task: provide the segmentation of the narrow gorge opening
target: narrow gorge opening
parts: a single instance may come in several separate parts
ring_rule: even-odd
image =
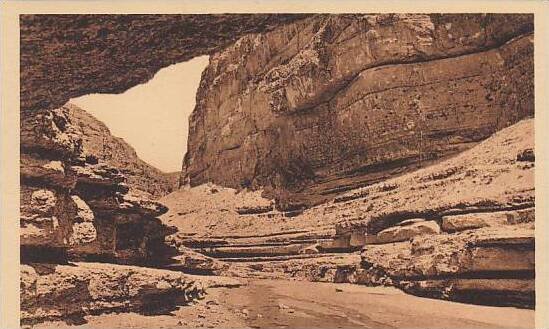
[[[134,149],[140,159],[166,173],[177,175],[181,169],[183,157],[187,149],[188,127],[188,119],[194,108],[197,89],[201,79],[201,75],[208,63],[209,56],[200,56],[185,62],[175,64],[158,71],[152,79],[146,83],[134,87],[120,94],[91,94],[71,99],[70,103],[77,106],[105,124],[113,136],[121,138]]]
[[[288,20],[291,15],[124,15],[24,17],[22,33],[21,124],[21,214],[20,219],[22,322],[29,323],[63,319],[88,312],[99,315],[121,311],[118,328],[127,320],[123,312],[140,312],[150,318],[166,309],[164,302],[179,306],[195,299],[190,317],[175,309],[170,327],[267,327],[308,323],[320,328],[343,317],[334,313],[319,319],[317,305],[328,305],[340,315],[349,310],[358,318],[348,327],[369,326],[361,320],[381,318],[364,308],[360,320],[350,304],[387,303],[379,309],[393,317],[395,301],[379,289],[396,288],[417,296],[530,309],[523,313],[524,323],[533,321],[535,302],[535,200],[533,15],[497,14],[325,14]],[[458,303],[448,313],[413,326],[420,327],[449,318],[462,310]],[[219,322],[211,314],[231,315],[236,312],[246,323]],[[305,301],[313,306],[306,318],[294,319],[292,314],[300,314]],[[418,303],[417,297],[404,295],[401,304]],[[71,68],[49,76],[58,67]],[[69,278],[76,284],[57,285]],[[182,169],[185,184],[178,188]],[[455,324],[473,323],[470,317]]]

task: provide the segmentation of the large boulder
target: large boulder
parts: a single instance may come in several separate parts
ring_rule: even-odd
[[[424,222],[414,223],[410,225],[401,226],[397,226],[385,229],[377,234],[373,242],[381,244],[386,243],[398,242],[410,240],[413,237],[421,235],[436,234],[440,233],[440,228],[438,224],[434,221],[426,221]]]
[[[177,305],[183,305],[195,299],[200,298],[204,291],[200,279],[187,276],[179,272],[130,266],[94,263],[78,263],[71,265],[39,264],[21,265],[21,284],[20,288],[21,302],[21,324],[31,324],[51,320],[69,320],[77,322],[86,315],[117,311],[159,312],[173,309]]]

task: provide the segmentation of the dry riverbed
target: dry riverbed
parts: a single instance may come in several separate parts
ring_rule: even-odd
[[[273,280],[252,280],[246,285],[236,288],[217,288],[209,290],[209,294],[195,305],[180,307],[176,310],[165,314],[145,315],[135,313],[113,314],[86,317],[87,324],[68,325],[62,322],[44,323],[34,328],[200,328],[372,328],[534,328],[534,311],[505,307],[494,307],[471,305],[417,297],[405,294],[395,289],[378,287],[374,288],[348,284],[315,283],[309,282]]]

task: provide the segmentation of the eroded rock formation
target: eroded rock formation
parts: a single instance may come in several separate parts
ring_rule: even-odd
[[[209,269],[214,273],[249,277],[306,279],[315,281],[348,282],[372,285],[393,285],[415,294],[460,301],[526,307],[534,307],[534,223],[535,219],[534,158],[523,154],[533,154],[534,136],[533,119],[526,119],[500,131],[474,147],[454,157],[420,170],[342,194],[332,201],[296,213],[277,210],[272,207],[273,201],[261,197],[261,192],[239,191],[211,185],[182,189],[163,198],[170,210],[160,218],[165,224],[177,226],[178,232],[167,238],[177,248],[190,248],[221,261]]]
[[[520,120],[533,115],[533,15],[380,15],[22,15],[21,20],[21,205],[22,315],[24,324],[112,311],[163,309],[165,300],[192,299],[201,295],[200,283],[227,284],[176,272],[268,278],[293,278],[317,281],[393,285],[415,294],[460,301],[534,307],[534,182],[533,119]],[[107,128],[76,107],[64,104],[69,98],[92,92],[121,92],[152,77],[159,68],[203,54],[211,54],[210,64],[203,75],[190,125],[190,136],[181,181],[191,185],[155,201],[150,199],[172,189],[170,180],[139,160],[130,146],[111,136]],[[141,268],[134,265],[163,266],[175,271]],[[97,260],[111,264],[86,263]]]
[[[133,168],[149,169],[126,144],[109,135],[104,126],[80,110],[67,105],[56,110],[24,111],[21,117],[21,232],[22,259],[40,260],[44,254],[50,253],[49,257],[62,257],[66,251],[77,258],[96,257],[103,259],[115,259],[119,262],[145,261],[150,255],[151,245],[162,242],[164,237],[169,231],[155,217],[167,211],[164,206],[149,199],[147,193],[140,192],[138,188],[146,187],[133,180],[129,187],[122,171],[131,175]],[[110,164],[119,164],[122,158],[126,158],[122,170]],[[140,177],[140,180],[153,179],[160,176]],[[136,161],[134,166],[127,165],[132,159]]]
[[[148,188],[142,182],[149,180],[163,185],[156,190],[148,190],[153,193],[165,191],[171,187],[159,172],[138,159],[132,149],[122,141],[111,136],[103,124],[74,106],[65,106],[54,110],[26,111],[21,112],[21,209],[20,230],[21,252],[21,323],[25,325],[52,320],[61,320],[79,323],[85,315],[116,311],[156,312],[179,305],[200,297],[203,292],[202,279],[183,275],[177,272],[139,267],[134,265],[157,265],[170,256],[170,249],[164,242],[165,236],[174,232],[156,217],[167,211],[166,207],[150,198],[151,194],[138,190]],[[112,264],[87,263],[74,261],[102,261]],[[130,264],[135,266],[119,266],[111,263]]]
[[[176,15],[69,15],[20,15],[21,41],[21,109],[28,110],[55,109],[62,106],[72,98],[93,93],[120,93],[136,85],[149,81],[158,70],[169,65],[189,60],[196,56],[205,55],[223,48],[246,33],[265,31],[301,18],[306,15],[276,14]]]
[[[343,191],[382,180],[463,150],[523,117],[533,114],[533,23],[531,15],[419,15],[388,14],[384,15],[319,15],[279,27],[273,31],[245,36],[226,49],[212,55],[199,87],[196,107],[190,119],[189,143],[181,180],[194,186],[208,182],[230,187],[275,188],[279,206],[289,209],[326,200]]]
[[[70,265],[39,264],[21,265],[21,314],[22,324],[31,324],[39,322],[57,320],[65,320],[71,323],[83,323],[83,317],[92,314],[99,314],[109,312],[121,312],[138,311],[153,314],[172,310],[177,304],[181,305],[200,297],[204,292],[204,286],[196,279],[177,272],[155,269],[130,266],[94,263],[79,263]]]
[[[111,135],[110,131],[103,123],[75,105],[68,103],[63,108],[77,131],[75,132],[81,138],[83,151],[84,156],[89,158],[90,161],[99,160],[119,170],[125,176],[128,186],[141,191],[149,193],[153,198],[157,198],[167,194],[175,190],[178,186],[177,175],[173,173],[165,173],[152,166],[140,159],[133,148],[122,139]]]
[[[21,261],[31,266],[22,265],[22,324],[121,309],[146,311],[148,301],[179,295],[194,297],[192,280],[174,272],[88,263],[69,265],[75,260],[93,260],[133,264],[156,264],[172,254],[163,240],[170,230],[155,218],[167,209],[150,199],[148,194],[158,197],[171,190],[173,185],[158,172],[140,161],[125,143],[112,137],[104,126],[70,105],[62,106],[71,98],[95,92],[119,93],[148,80],[163,67],[220,49],[246,33],[264,31],[300,18],[304,15],[21,15]],[[120,292],[93,293],[103,284]],[[51,286],[60,281],[61,287]],[[43,273],[44,265],[50,269]]]

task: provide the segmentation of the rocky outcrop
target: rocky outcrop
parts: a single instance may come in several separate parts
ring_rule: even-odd
[[[362,244],[370,244],[377,243],[379,244],[406,241],[416,236],[435,234],[440,233],[440,226],[434,221],[429,221],[421,220],[421,221],[407,225],[400,224],[383,230],[375,235],[366,237]],[[373,239],[366,239],[371,237]]]
[[[151,194],[153,198],[158,198],[171,192],[178,187],[177,175],[165,173],[152,166],[140,159],[133,148],[122,139],[111,135],[110,131],[105,124],[95,118],[84,110],[72,104],[67,103],[62,108],[68,116],[82,142],[83,155],[91,161],[99,160],[104,163],[119,170],[125,176],[128,186]]]
[[[339,235],[348,235],[352,232],[360,231],[367,234],[374,234],[409,219],[417,218],[432,219],[442,222],[444,217],[471,214],[480,214],[485,218],[491,213],[502,212],[502,215],[491,215],[496,219],[501,216],[515,218],[524,218],[524,221],[532,220],[532,213],[526,210],[535,206],[534,171],[535,163],[518,161],[516,156],[527,149],[532,149],[534,142],[534,119],[527,119],[496,133],[492,137],[469,150],[451,159],[407,175],[347,193],[334,201],[335,205],[348,206],[360,202],[358,207],[348,213],[347,218],[337,224],[336,229]]]
[[[138,312],[146,314],[157,314],[175,309],[175,305],[184,305],[202,296],[205,288],[201,283],[200,279],[184,275],[179,272],[119,265],[94,263],[78,263],[71,265],[38,264],[21,265],[21,321],[22,325],[54,320],[64,320],[70,323],[77,324],[85,323],[83,316],[111,312]]]
[[[382,271],[392,283],[408,292],[419,295],[467,302],[526,307],[535,307],[535,267],[534,234],[532,225],[522,224],[515,227],[503,226],[492,228],[484,228],[463,233],[414,238],[409,241],[388,245],[365,245],[362,254],[362,265],[368,270]]]
[[[114,15],[110,14],[76,15],[26,15],[20,15],[21,43],[20,67],[21,71],[21,109],[26,110],[58,109],[72,98],[93,93],[120,93],[134,86],[148,81],[162,68],[222,49],[241,36],[249,33],[267,31],[279,26],[302,18],[307,15],[277,14],[164,15]]]
[[[182,298],[184,302],[201,295],[196,281],[225,285],[171,271],[140,268],[134,265],[162,266],[188,273],[392,285],[418,295],[461,301],[534,307],[534,225],[535,221],[533,119],[519,120],[533,115],[533,15],[460,15],[382,14],[378,15],[21,15],[21,36],[21,282],[23,319],[28,323],[120,310],[157,311]],[[191,184],[155,202],[149,198],[165,194],[163,177],[137,159],[134,151],[81,111],[64,103],[70,98],[93,92],[121,92],[152,77],[160,68],[205,53],[212,55],[198,91],[196,108],[190,120],[190,137],[181,182]]]
[[[84,317],[112,312],[137,312],[150,315],[172,310],[201,297],[208,286],[239,286],[239,281],[216,277],[208,278],[184,275],[180,272],[139,266],[159,267],[168,264],[172,255],[183,254],[163,241],[167,235],[174,233],[173,229],[163,224],[157,217],[168,210],[165,206],[151,199],[151,193],[164,193],[169,187],[161,173],[138,159],[133,150],[121,140],[111,136],[105,126],[78,108],[69,105],[53,110],[23,111],[21,117],[21,212],[20,227],[21,257],[21,324],[25,326],[46,321],[63,321],[69,324],[81,324],[86,322]],[[199,267],[196,255],[181,262],[188,267]],[[154,183],[166,184],[155,188]],[[150,187],[144,185],[150,179]]]
[[[351,188],[370,184],[427,164],[465,149],[495,132],[533,113],[533,24],[531,15],[421,15],[388,14],[384,15],[319,15],[285,25],[269,32],[245,36],[229,47],[212,55],[203,76],[197,95],[197,104],[190,120],[189,142],[181,180],[194,186],[209,182],[234,188],[276,188],[269,195],[276,197],[280,207],[287,209],[318,203]]]
[[[177,227],[177,232],[167,238],[175,248],[189,248],[211,258],[197,262],[201,268],[211,266],[211,273],[260,278],[286,278],[332,282],[346,282],[370,285],[392,285],[417,295],[474,303],[534,307],[534,250],[533,237],[535,217],[534,161],[524,161],[522,155],[534,149],[534,119],[526,119],[500,131],[461,154],[423,169],[342,194],[332,201],[303,210],[296,215],[270,207],[274,201],[262,197],[261,191],[237,190],[207,184],[195,187],[186,187],[161,199],[171,209],[160,218],[167,225]]]
[[[53,110],[33,111],[22,111],[21,117],[21,262],[65,262],[72,259],[99,259],[122,263],[145,263],[157,259],[154,255],[164,244],[164,236],[172,232],[155,217],[167,211],[164,206],[151,200],[147,194],[137,189],[145,186],[140,185],[134,168],[151,169],[136,157],[134,152],[110,135],[104,126],[70,105]],[[132,183],[126,184],[125,174],[130,173]],[[128,170],[120,170],[113,165],[126,166]],[[127,165],[134,159],[135,166]],[[143,181],[149,178],[141,177]]]

